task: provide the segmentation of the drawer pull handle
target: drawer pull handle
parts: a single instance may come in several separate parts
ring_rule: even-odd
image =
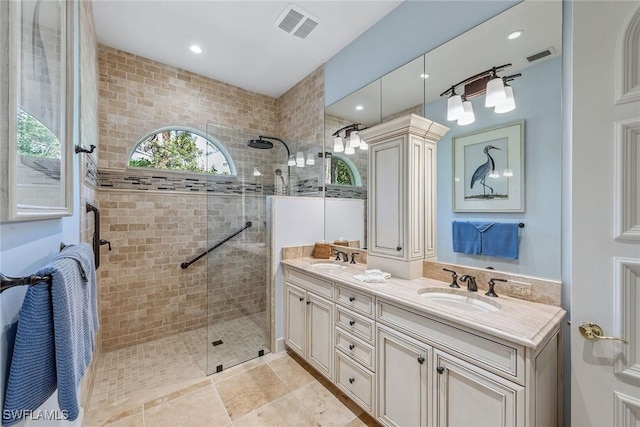
[[[351,320],[350,322],[349,320],[349,325],[352,326],[356,325],[355,324],[355,321]]]
[[[350,303],[351,302],[355,301],[355,297],[354,296],[350,296],[349,299]]]
[[[417,361],[421,364],[423,364],[425,362],[425,358],[423,356],[419,356],[417,359]]]
[[[301,297],[299,299],[300,302],[304,301],[304,299],[305,298]]]
[[[349,379],[349,383],[353,384],[355,380],[355,378],[351,377]]]
[[[402,247],[401,246],[397,246],[396,249],[397,251],[401,251],[402,249]]]
[[[354,344],[350,344],[349,347],[350,350],[352,350],[356,347],[355,346]]]
[[[436,368],[436,369],[438,373],[439,374],[443,374],[445,370],[445,367],[440,366]]]

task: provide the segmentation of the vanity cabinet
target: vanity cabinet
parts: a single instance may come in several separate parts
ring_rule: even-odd
[[[562,364],[560,324],[563,312],[559,309],[545,321],[545,326],[535,330],[535,342],[520,339],[514,335],[494,334],[463,326],[470,323],[453,323],[391,295],[390,285],[379,289],[348,284],[337,278],[333,281],[301,270],[286,268],[285,303],[285,341],[288,347],[300,355],[355,402],[385,426],[421,427],[425,426],[460,427],[473,426],[537,426],[552,427],[561,425],[560,396]]]
[[[303,273],[293,271],[289,271],[285,289],[285,342],[289,348],[296,352],[328,379],[333,379],[333,322],[334,305],[332,301],[333,289],[333,284]],[[325,296],[318,295],[317,292]]]
[[[394,276],[406,279],[413,279],[422,276],[422,259],[436,256],[435,213],[436,181],[436,142],[450,129],[446,127],[414,114],[410,114],[370,128],[360,131],[360,135],[369,145],[368,230],[369,241],[368,248],[368,266],[390,272]]]

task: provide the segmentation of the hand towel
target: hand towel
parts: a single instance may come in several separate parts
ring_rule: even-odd
[[[519,227],[517,223],[496,223],[481,233],[481,251],[482,255],[506,258],[511,259],[518,259],[519,255]]]
[[[455,252],[478,255],[481,255],[481,234],[477,227],[472,224],[473,223],[468,222],[452,221],[452,237],[453,251]]]
[[[44,283],[29,287],[20,311],[14,350],[10,368],[3,417],[3,425],[12,425],[20,420],[20,411],[37,409],[58,388],[58,400],[61,410],[66,411],[69,420],[75,420],[79,414],[77,388],[91,360],[94,347],[94,335],[98,328],[96,276],[92,247],[87,243],[69,246],[36,274],[53,276],[51,286]]]

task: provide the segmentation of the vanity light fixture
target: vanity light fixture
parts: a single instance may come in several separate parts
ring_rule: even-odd
[[[257,167],[254,167],[253,174],[253,176],[257,177],[262,176],[263,176],[263,175]]]
[[[429,78],[430,74],[426,73],[424,73],[420,74],[420,76],[421,78],[425,79]]]
[[[301,168],[305,166],[305,157],[303,152],[302,151],[298,151],[296,154],[295,163],[296,166]]]
[[[315,165],[315,159],[313,154],[310,150],[307,154],[306,159],[306,165]]]
[[[355,148],[359,148],[362,150],[368,150],[368,145],[358,136],[358,131],[365,129],[361,124],[354,123],[341,128],[332,134],[334,138],[334,152],[345,152],[345,154],[351,154],[355,153]]]
[[[452,121],[457,120],[458,125],[465,125],[475,122],[475,117],[470,99],[486,94],[484,106],[488,107],[492,107],[496,113],[505,113],[515,109],[515,100],[513,94],[513,89],[507,83],[522,75],[519,73],[502,77],[498,76],[498,72],[512,65],[510,63],[491,68],[461,81],[453,85],[439,96],[449,96],[447,104],[447,120]],[[463,90],[462,94],[456,94],[456,88],[460,86]]]
[[[354,108],[358,111],[361,111],[365,108],[361,105],[358,105]]]
[[[503,174],[504,177],[513,177],[513,171],[510,169],[504,169]]]
[[[198,54],[200,54],[202,53],[202,49],[199,46],[194,44],[195,45],[191,45],[190,48],[191,52]]]

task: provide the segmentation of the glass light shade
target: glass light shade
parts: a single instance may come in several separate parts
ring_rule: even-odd
[[[295,166],[296,164],[296,159],[294,155],[289,155],[287,165],[290,166]]]
[[[309,165],[315,165],[315,159],[312,152],[310,150],[307,154],[306,160],[306,164]]]
[[[261,176],[263,175],[256,166],[255,168],[254,166],[253,175],[254,176]]]
[[[473,123],[475,120],[475,116],[473,110],[473,108],[471,102],[467,100],[463,102],[463,106],[464,112],[459,118],[457,122],[457,124],[463,126],[463,125],[467,125]]]
[[[496,77],[488,82],[486,89],[485,103],[485,107],[495,107],[496,105],[500,105],[506,101],[506,96],[505,87],[502,78]]]
[[[344,146],[342,138],[338,136],[334,138],[334,144],[333,151],[336,152],[343,152],[344,150]]]
[[[349,145],[345,148],[344,152],[348,155],[356,153],[355,152],[355,148]]]
[[[458,120],[464,112],[462,98],[460,95],[453,95],[448,98],[447,111],[447,120],[450,121]]]
[[[350,135],[349,142],[349,146],[355,148],[356,148],[360,146],[361,140],[356,131],[352,131]]]
[[[360,146],[359,148],[362,150],[368,150],[368,145],[365,141],[361,139]]]
[[[500,177],[499,173],[498,173],[494,171],[492,172],[487,176],[490,178],[498,178]]]
[[[504,177],[512,177],[513,175],[513,171],[510,169],[504,169],[503,174]]]
[[[515,109],[516,106],[512,86],[505,86],[506,98],[502,104],[496,105],[494,111],[500,114],[509,112]]]
[[[305,165],[305,159],[304,154],[302,151],[298,151],[296,155],[296,160],[295,162],[297,167],[304,167]]]

